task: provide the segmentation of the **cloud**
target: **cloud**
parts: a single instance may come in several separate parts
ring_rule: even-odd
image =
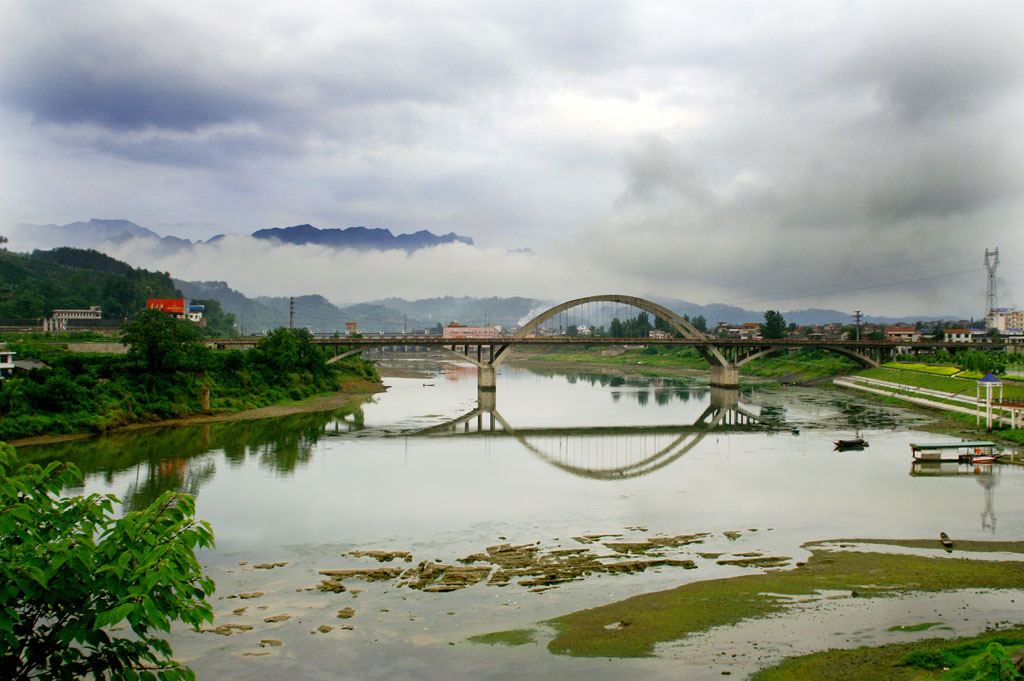
[[[1024,14],[1020,3],[983,2],[965,6],[919,2],[861,5],[793,0],[775,3],[559,2],[344,2],[109,0],[102,9],[80,0],[8,3],[0,33],[0,134],[6,139],[0,186],[0,221],[65,223],[97,215],[126,217],[142,224],[207,223],[212,234],[309,222],[324,227],[366,226],[467,234],[485,248],[418,255],[411,260],[376,254],[363,259],[287,250],[298,264],[277,273],[272,256],[249,245],[238,246],[266,276],[237,272],[252,290],[281,285],[371,292],[375,287],[339,271],[377,275],[376,287],[411,296],[423,284],[440,293],[477,294],[467,280],[493,293],[555,298],[612,289],[727,302],[809,293],[805,303],[973,310],[973,278],[927,279],[927,262],[979,262],[978,250],[999,245],[1011,264],[1024,209],[1024,45],[1017,36]],[[216,279],[217,253],[205,252],[160,268]],[[856,282],[902,270],[914,275],[903,287],[854,290]],[[519,258],[504,251],[525,247],[537,253]],[[1007,291],[1021,278],[1007,267]]]

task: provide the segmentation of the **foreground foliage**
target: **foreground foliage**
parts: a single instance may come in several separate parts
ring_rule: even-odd
[[[60,497],[61,490],[82,483],[76,467],[56,461],[43,467],[31,464],[19,467],[14,449],[0,443],[0,667],[14,681],[42,678],[69,679],[90,675],[97,679],[194,679],[192,671],[171,659],[172,649],[157,633],[169,631],[173,620],[196,626],[212,619],[212,609],[206,600],[214,591],[213,581],[202,575],[194,550],[213,546],[213,534],[208,524],[194,521],[194,502],[190,496],[167,492],[150,506],[117,519],[112,516],[116,497],[99,495]],[[111,627],[127,620],[130,635],[115,635]]]

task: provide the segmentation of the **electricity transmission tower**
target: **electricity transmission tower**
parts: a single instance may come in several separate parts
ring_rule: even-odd
[[[986,249],[984,262],[987,273],[987,281],[986,304],[985,312],[987,318],[997,306],[997,295],[996,272],[999,262],[999,258],[998,247],[991,251]]]

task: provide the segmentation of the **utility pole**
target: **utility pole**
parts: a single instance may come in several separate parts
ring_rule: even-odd
[[[991,251],[986,249],[984,262],[987,273],[986,307],[985,312],[986,319],[988,319],[992,310],[996,309],[997,305],[997,297],[996,272],[999,262],[999,258],[998,247]]]
[[[859,341],[861,336],[861,310],[856,310],[854,314],[856,321],[856,340]]]
[[[294,328],[295,304],[294,297],[290,297],[290,306],[289,327],[290,329]]]

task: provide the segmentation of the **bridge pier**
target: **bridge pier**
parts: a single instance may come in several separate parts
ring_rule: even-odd
[[[496,370],[493,366],[487,365],[478,366],[478,395],[482,395],[486,393],[492,393],[496,392]]]
[[[738,388],[739,384],[738,373],[738,368],[734,365],[718,365],[712,364],[710,368],[710,385],[715,387],[730,388]]]

